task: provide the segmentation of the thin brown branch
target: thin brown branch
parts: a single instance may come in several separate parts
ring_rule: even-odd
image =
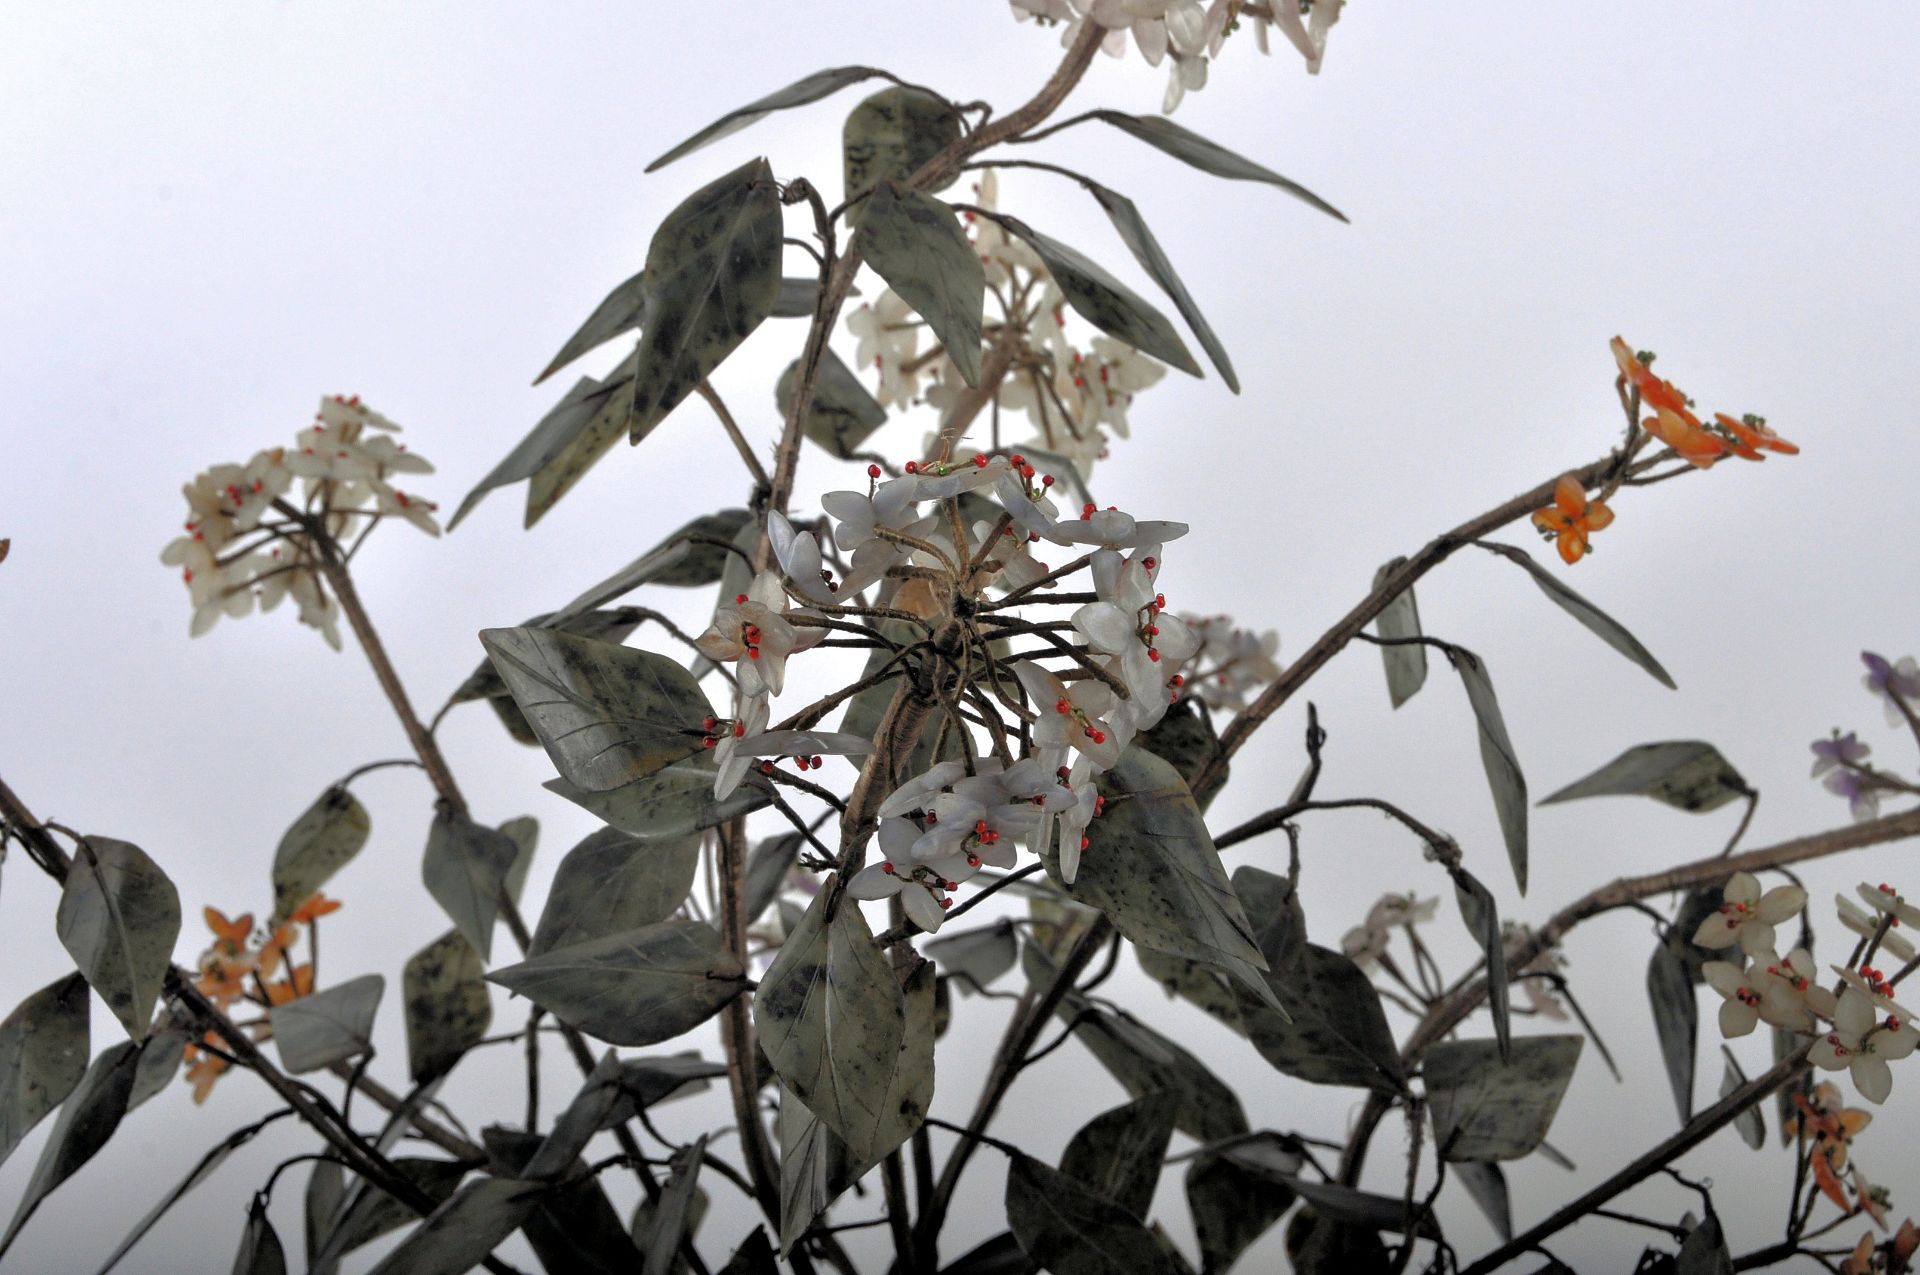
[[[1759,1076],[1743,1084],[1708,1109],[1698,1114],[1680,1131],[1644,1153],[1627,1166],[1529,1230],[1493,1250],[1464,1269],[1461,1275],[1486,1275],[1510,1259],[1529,1250],[1686,1153],[1802,1072],[1808,1065],[1806,1058],[1812,1042],[1808,1041]]]
[[[1405,590],[1464,546],[1550,505],[1559,474],[1434,538],[1403,563],[1301,654],[1260,696],[1229,723],[1191,786],[1198,791],[1213,783],[1250,736]],[[1617,473],[1621,454],[1612,453],[1570,472],[1585,487],[1599,486]]]

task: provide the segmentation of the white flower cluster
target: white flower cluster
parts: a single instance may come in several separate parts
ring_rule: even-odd
[[[1114,57],[1125,56],[1129,35],[1149,66],[1169,61],[1169,81],[1162,105],[1163,113],[1171,114],[1189,91],[1201,90],[1207,81],[1209,59],[1216,57],[1233,24],[1244,13],[1252,18],[1259,51],[1269,52],[1268,25],[1277,26],[1305,59],[1309,73],[1319,74],[1330,28],[1337,22],[1345,0],[1266,0],[1262,4],[1241,0],[1213,0],[1209,6],[1200,0],[1009,0],[1016,20],[1064,24],[1062,46],[1073,43],[1087,22],[1105,31],[1101,50]]]
[[[1280,670],[1275,660],[1279,647],[1279,634],[1271,629],[1261,633],[1235,627],[1230,615],[1207,616],[1183,615],[1185,621],[1199,637],[1200,648],[1195,657],[1189,695],[1213,708],[1236,711],[1245,707],[1249,694],[1255,693],[1279,676]]]
[[[1723,905],[1701,923],[1692,939],[1697,946],[1739,949],[1742,961],[1706,961],[1701,971],[1708,984],[1725,999],[1718,1020],[1725,1037],[1747,1036],[1762,1021],[1785,1030],[1817,1035],[1809,1057],[1816,1066],[1829,1070],[1848,1070],[1858,1092],[1875,1103],[1885,1102],[1893,1085],[1889,1062],[1909,1056],[1920,1043],[1911,1015],[1892,999],[1892,984],[1868,963],[1876,947],[1894,954],[1891,930],[1897,924],[1920,925],[1920,912],[1887,886],[1859,886],[1859,893],[1872,911],[1864,912],[1844,898],[1839,899],[1842,922],[1869,940],[1858,968],[1832,967],[1840,980],[1838,993],[1817,985],[1818,969],[1809,951],[1797,947],[1783,958],[1776,954],[1775,927],[1799,914],[1808,896],[1799,886],[1785,885],[1763,892],[1753,875],[1737,871],[1723,888]],[[1828,1020],[1831,1029],[1821,1033],[1817,1020]]]
[[[982,865],[1010,867],[1016,841],[1039,853],[1057,853],[1060,874],[1071,883],[1100,801],[1095,784],[1135,736],[1158,722],[1185,682],[1180,671],[1201,647],[1193,628],[1167,611],[1157,585],[1163,544],[1185,534],[1185,524],[1138,520],[1116,509],[1084,504],[1077,517],[1064,515],[1048,494],[1053,481],[1017,454],[908,465],[906,476],[824,496],[838,578],[820,541],[776,512],[768,515],[768,537],[781,571],[761,573],[746,592],[723,604],[696,644],[709,658],[733,663],[738,692],[733,718],[708,725],[719,765],[715,792],[730,793],[756,759],[768,772],[784,756],[808,770],[828,754],[856,756],[872,751],[874,741],[846,732],[767,730],[769,700],[784,689],[787,657],[821,641],[836,612],[858,617],[862,592],[885,582],[891,609],[925,617],[941,614],[959,599],[995,634],[1027,633],[1010,608],[1047,601],[1053,573],[1033,552],[1043,544],[1084,553],[1061,567],[1085,571],[1093,587],[1066,622],[1032,630],[1055,638],[1062,668],[1049,668],[1037,655],[1015,658],[1007,669],[1027,699],[1015,707],[1007,678],[993,676],[990,690],[1024,722],[1025,756],[941,762],[900,788],[881,807],[880,849],[885,857],[848,883],[854,897],[872,899],[903,893],[903,905],[923,930],[937,929],[950,892]],[[964,525],[956,504],[922,507],[963,497],[993,502],[1005,515]]]
[[[433,535],[439,535],[433,504],[394,488],[387,479],[395,473],[431,473],[433,466],[390,437],[400,428],[353,397],[323,397],[313,423],[302,430],[291,446],[262,450],[247,463],[215,465],[182,488],[190,510],[183,534],[163,548],[161,562],[181,569],[194,609],[190,631],[195,637],[209,630],[222,615],[238,618],[257,608],[266,613],[290,596],[302,622],[319,629],[332,647],[339,649],[338,606],[322,585],[318,568],[320,551],[300,523],[289,517],[270,518],[297,478],[303,479],[307,509],[333,537],[344,533],[359,518],[401,517]]]
[[[1036,432],[1023,446],[1066,459],[1083,478],[1090,477],[1094,463],[1105,456],[1110,435],[1130,437],[1128,412],[1136,394],[1158,383],[1166,374],[1165,366],[1118,340],[1095,334],[1083,350],[1067,338],[1065,300],[1037,253],[995,221],[967,212],[972,240],[984,266],[988,287],[998,293],[1019,338],[1009,373],[994,394],[1000,412],[1023,414]],[[945,416],[969,389],[941,348],[920,350],[921,324],[909,306],[890,289],[850,312],[846,324],[856,338],[855,367],[877,373],[876,402],[898,408],[924,401]],[[993,170],[984,170],[974,192],[979,208],[997,208],[997,182]]]

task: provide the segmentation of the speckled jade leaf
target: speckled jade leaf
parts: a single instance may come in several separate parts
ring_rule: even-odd
[[[969,930],[949,933],[921,943],[923,953],[937,962],[947,974],[959,978],[962,992],[983,989],[1014,966],[1019,954],[1018,938],[1011,922],[1004,918],[996,922]]]
[[[1129,250],[1146,273],[1168,296],[1189,326],[1225,383],[1233,393],[1239,393],[1239,384],[1227,352],[1175,270],[1159,242],[1132,201],[1125,196],[1091,181],[1084,184],[1106,213]]]
[[[623,641],[640,624],[641,614],[637,608],[618,607],[577,613],[557,621],[551,613],[545,613],[529,618],[523,627],[550,628],[587,638],[616,643]],[[481,699],[505,697],[511,700],[511,694],[490,658],[483,657],[470,675],[450,696],[451,702],[462,703]]]
[[[1495,900],[1485,886],[1463,868],[1455,872],[1456,901],[1467,929],[1481,948],[1487,960],[1488,1003],[1503,1057],[1511,1044],[1509,978],[1505,957],[1505,941]]]
[[[1686,1235],[1676,1256],[1674,1268],[1675,1275],[1732,1275],[1736,1268],[1724,1236],[1720,1220],[1715,1214],[1710,1214]]]
[[[1476,719],[1480,752],[1509,858],[1520,892],[1525,895],[1528,879],[1528,805],[1525,779],[1511,741],[1484,661],[1461,648],[1455,648],[1455,667],[1461,678]]]
[[[1578,1035],[1522,1037],[1512,1041],[1510,1061],[1503,1061],[1497,1042],[1489,1040],[1452,1040],[1435,1043],[1426,1053],[1423,1072],[1436,1149],[1443,1158],[1451,1160],[1500,1161],[1518,1159],[1534,1151],[1547,1134],[1570,1081],[1585,1039]]]
[[[714,768],[704,757],[681,762],[644,778],[604,792],[585,792],[559,777],[544,784],[547,789],[579,805],[619,830],[644,839],[669,838],[717,825],[737,815],[759,810],[772,803],[766,787],[751,776],[724,799],[713,797]]]
[[[675,661],[653,653],[543,628],[484,629],[480,637],[500,674],[564,779],[587,792],[604,792],[645,777],[701,750],[710,704],[691,675]]]
[[[1135,116],[1111,110],[1096,110],[1088,114],[1200,170],[1221,178],[1269,184],[1292,195],[1313,207],[1343,222],[1348,220],[1340,211],[1306,188],[1245,158],[1170,120],[1159,116]]]
[[[1449,1174],[1463,1186],[1493,1227],[1502,1242],[1511,1240],[1513,1232],[1510,1196],[1504,1173],[1496,1162],[1458,1161],[1451,1166]]]
[[[620,1100],[621,1063],[617,1054],[610,1049],[604,1054],[533,1154],[518,1170],[518,1176],[532,1180],[553,1180],[569,1171],[594,1135],[606,1126],[606,1120]]]
[[[1416,641],[1422,634],[1414,589],[1410,585],[1395,595],[1375,620],[1376,635],[1393,643],[1380,647],[1391,705],[1397,710],[1424,686],[1428,669],[1426,646]],[[1382,566],[1375,575],[1372,587],[1377,591],[1407,560],[1403,557],[1396,557]]]
[[[836,457],[847,460],[886,419],[886,413],[851,370],[829,349],[822,351],[819,374],[807,417],[802,427],[804,436]],[[801,362],[798,358],[785,369],[775,387],[776,406],[783,417],[788,413]]]
[[[756,844],[749,854],[745,868],[745,924],[751,925],[777,897],[797,859],[805,838],[797,831],[764,839]]]
[[[1226,968],[1260,1000],[1273,1000],[1260,973],[1266,965],[1248,919],[1221,864],[1200,813],[1181,776],[1170,763],[1140,746],[1129,748],[1099,782],[1106,809],[1088,828],[1089,843],[1073,885],[1064,888],[1075,901],[1105,912],[1122,934],[1139,945]]]
[[[378,1188],[367,1184],[346,1208],[323,1242],[330,1268],[337,1264],[338,1257],[374,1240],[417,1221],[419,1214]],[[392,1164],[400,1176],[411,1182],[438,1205],[449,1199],[468,1170],[460,1162],[417,1157],[395,1157]]]
[[[1734,1126],[1744,1142],[1752,1149],[1759,1150],[1764,1147],[1766,1139],[1764,1117],[1761,1104],[1755,1102],[1734,1118]],[[1723,1100],[1749,1081],[1744,1073],[1731,1050],[1723,1043],[1722,1048],[1724,1068],[1719,1095]]]
[[[880,1106],[880,1117],[863,1160],[852,1162],[850,1181],[856,1181],[921,1128],[934,1094],[934,1024],[936,971],[933,962],[923,960],[904,972],[899,980],[904,1003],[905,1025],[898,1052],[894,1057]]]
[[[57,935],[80,971],[136,1042],[145,1038],[180,929],[180,906],[176,887],[154,861],[134,844],[102,837],[90,837],[91,853],[75,855],[56,913]]]
[[[86,981],[76,972],[29,995],[0,1024],[0,1163],[5,1161],[26,1134],[68,1097],[85,1073],[88,1065],[90,1000]]]
[[[550,1184],[523,1225],[523,1233],[544,1271],[579,1272],[583,1275],[631,1275],[639,1269],[642,1258],[598,1178],[587,1176],[585,1160],[576,1159],[568,1168],[563,1184]],[[545,1141],[540,1135],[496,1125],[481,1130],[492,1173],[521,1177]]]
[[[656,840],[642,840],[613,827],[589,835],[565,855],[559,866],[528,950],[530,956],[658,922],[673,914],[687,897],[699,862],[700,836],[696,833]]]
[[[322,794],[284,834],[278,846],[272,868],[274,896],[273,926],[282,923],[364,847],[370,834],[370,817],[364,806],[344,787],[332,787]]]
[[[926,322],[968,385],[978,385],[985,282],[982,261],[951,208],[930,196],[883,181],[876,185],[860,213],[855,241],[874,270]]]
[[[1225,1272],[1297,1199],[1291,1187],[1215,1151],[1204,1151],[1192,1161],[1185,1178],[1185,1192],[1203,1259],[1203,1268],[1210,1272]]]
[[[695,518],[662,540],[653,552],[660,552],[682,543],[687,543],[687,553],[672,564],[651,573],[645,583],[682,587],[692,587],[710,584],[719,580],[727,563],[733,556],[724,544],[732,542],[751,520],[750,512],[743,508],[729,508]],[[701,537],[697,542],[689,537]]]
[[[846,1142],[850,1158],[864,1163],[894,1120],[886,1105],[905,1039],[907,1020],[904,993],[854,901],[824,889],[813,901],[762,980],[754,998],[754,1020],[764,1051],[775,1072],[806,1106]]]
[[[1285,878],[1248,866],[1235,872],[1234,883],[1256,920],[1261,947],[1270,965],[1266,978],[1286,1016],[1243,995],[1240,1012],[1250,1038],[1263,1056],[1280,1071],[1314,1083],[1361,1086],[1389,1093],[1403,1093],[1406,1080],[1378,995],[1367,976],[1346,956],[1305,942],[1304,920]]]
[[[1236,1095],[1188,1051],[1130,1015],[1098,1005],[1081,994],[1069,990],[1063,997],[1056,1012],[1061,1021],[1072,1022],[1074,1035],[1134,1098],[1165,1092],[1177,1099],[1176,1129],[1202,1142],[1218,1141],[1247,1132],[1246,1116]],[[1024,946],[1023,960],[1029,980],[1037,986],[1052,982],[1054,964],[1032,941]]]
[[[1171,764],[1190,785],[1211,754],[1218,737],[1209,715],[1193,699],[1183,699],[1170,707],[1158,723],[1135,739],[1140,746]],[[1229,776],[1231,768],[1223,766],[1220,773],[1205,791],[1192,793],[1197,805],[1203,813]]]
[[[1149,1094],[1095,1117],[1074,1134],[1062,1156],[1059,1170],[1103,1197],[1121,1205],[1126,1211],[1144,1222],[1158,1182],[1179,1107],[1177,1095],[1163,1092]]]
[[[818,71],[744,106],[729,112],[651,162],[644,171],[652,172],[709,144],[743,129],[774,112],[813,103],[855,83],[887,73],[876,68],[861,66],[844,66]]]
[[[784,1254],[851,1182],[851,1165],[844,1142],[786,1087],[782,1085],[774,1129],[779,1148],[780,1196],[780,1246]]]
[[[1542,805],[1589,797],[1613,795],[1642,795],[1689,812],[1704,813],[1750,794],[1752,790],[1737,770],[1709,743],[1702,741],[1670,741],[1634,746],[1597,771],[1541,799]]]
[[[482,1177],[467,1183],[405,1237],[372,1271],[372,1275],[460,1275],[475,1268],[530,1217],[545,1189],[542,1185],[508,1178]]]
[[[1142,971],[1159,984],[1169,997],[1178,996],[1203,1010],[1239,1035],[1246,1036],[1246,1029],[1240,1018],[1239,998],[1232,980],[1218,967],[1135,945],[1134,952]]]
[[[629,411],[632,381],[638,364],[637,350],[601,379],[585,378],[540,422],[524,441],[464,500],[454,522],[488,489],[529,477],[522,527],[531,528],[565,496],[623,435]]]
[[[518,847],[508,835],[477,823],[444,807],[433,820],[423,858],[422,875],[428,891],[484,959],[489,959],[493,929],[506,876],[518,855]]]
[[[1405,1090],[1404,1076],[1378,997],[1366,975],[1343,954],[1306,943],[1295,965],[1272,972],[1272,985],[1291,1021],[1250,1001],[1241,1004],[1242,1018],[1257,1049],[1277,1070],[1317,1084],[1361,1086],[1392,1094]]]
[[[711,536],[730,543],[738,541],[752,521],[745,510],[729,509],[694,519],[635,560],[587,590],[552,615],[533,622],[545,627],[571,628],[582,615],[645,584],[654,583],[682,586],[702,584],[723,578],[728,566],[737,556],[724,547],[693,538]]]
[[[1549,570],[1541,566],[1522,550],[1512,546],[1488,542],[1476,542],[1483,548],[1522,567],[1549,598],[1595,635],[1670,689],[1677,689],[1675,682],[1658,660],[1621,624],[1568,586]]]
[[[702,187],[670,213],[652,238],[644,271],[646,299],[628,426],[629,440],[637,444],[771,313],[780,285],[782,214],[772,172],[764,159],[756,159]]]
[[[690,1146],[676,1155],[673,1169],[654,1206],[644,1246],[645,1257],[642,1275],[672,1275],[683,1243],[692,1235],[702,1197],[697,1184],[709,1135],[703,1133]]]
[[[410,1077],[418,1085],[445,1073],[484,1036],[491,1022],[491,998],[484,979],[484,965],[473,945],[456,930],[442,936],[407,960],[403,974],[403,994]]]
[[[1655,945],[1646,976],[1649,998],[1662,1056],[1681,1124],[1691,1119],[1697,1050],[1698,1011],[1694,987],[1682,949],[1690,946],[1688,938],[1675,932],[1675,937]]]
[[[903,181],[960,137],[962,122],[959,112],[949,103],[927,90],[898,86],[887,88],[862,101],[849,115],[843,130],[843,162],[846,199],[853,201],[882,181]]]
[[[232,1275],[285,1275],[288,1269],[283,1246],[268,1217],[266,1202],[257,1194],[249,1203],[247,1222],[231,1269]]]
[[[280,1006],[273,1014],[274,1039],[285,1070],[298,1075],[373,1051],[372,1027],[386,981],[380,974],[366,974]]]
[[[135,1041],[123,1041],[98,1054],[64,1102],[4,1236],[0,1236],[0,1256],[4,1254],[43,1200],[90,1160],[111,1138],[125,1113],[142,1046]],[[97,850],[103,839],[93,839]]]
[[[1073,310],[1098,329],[1140,351],[1198,377],[1201,370],[1166,317],[1096,263],[1074,249],[1039,232],[1016,218],[996,213],[995,218],[1026,243],[1041,257]]]
[[[744,973],[737,959],[725,949],[712,926],[685,919],[673,919],[557,949],[493,971],[487,978],[541,1005],[563,1022],[614,1045],[650,1045],[673,1038],[707,1020],[745,989]]]
[[[598,346],[640,325],[645,308],[645,281],[643,273],[632,276],[615,287],[600,303],[533,382],[537,386],[558,370]]]
[[[1177,1270],[1145,1226],[1123,1206],[1095,1192],[1072,1177],[1028,1156],[1014,1155],[1009,1168],[1005,1196],[1007,1221],[1022,1250],[1035,1265],[1056,1275],[1176,1275]]]

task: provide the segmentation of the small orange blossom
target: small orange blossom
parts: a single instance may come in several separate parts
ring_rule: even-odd
[[[1727,442],[1703,427],[1691,413],[1677,412],[1661,406],[1656,415],[1643,421],[1643,426],[1649,434],[1670,446],[1682,459],[1699,468],[1707,468],[1731,450]]]
[[[1610,525],[1615,515],[1603,501],[1588,501],[1583,484],[1570,472],[1559,479],[1554,492],[1555,504],[1534,514],[1532,520],[1537,529],[1555,538],[1559,554],[1566,563],[1573,564],[1590,551],[1590,535]]]
[[[1800,449],[1795,445],[1781,438],[1766,426],[1764,419],[1750,415],[1744,420],[1736,420],[1725,413],[1715,413],[1715,421],[1736,440],[1730,449],[1733,454],[1747,460],[1763,461],[1762,449],[1788,455],[1797,455]]]

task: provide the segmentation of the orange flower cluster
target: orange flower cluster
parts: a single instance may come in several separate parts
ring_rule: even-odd
[[[302,924],[311,928],[319,917],[338,911],[342,904],[317,892],[256,947],[252,942],[255,926],[251,912],[231,919],[214,907],[205,907],[203,917],[215,937],[199,961],[195,987],[224,1013],[241,1000],[270,1010],[313,992],[315,974],[312,962],[295,965],[290,957]],[[195,1104],[204,1103],[214,1084],[230,1065],[218,1051],[219,1037],[210,1031],[198,1045],[188,1045],[183,1057],[186,1081],[192,1085]],[[271,1038],[270,1018],[247,1025],[255,1040]]]
[[[1784,1133],[1810,1141],[1808,1165],[1817,1189],[1846,1214],[1861,1213],[1883,1232],[1889,1229],[1886,1192],[1868,1181],[1857,1165],[1849,1165],[1851,1142],[1871,1123],[1871,1112],[1844,1107],[1839,1088],[1828,1081],[1815,1086],[1811,1095],[1794,1094],[1794,1103],[1799,1113],[1784,1121]],[[1876,1244],[1872,1232],[1865,1233],[1841,1269],[1854,1275],[1910,1270],[1909,1261],[1920,1246],[1920,1231],[1909,1218],[1883,1244]],[[1841,1177],[1850,1170],[1850,1184]]]
[[[1631,386],[1639,404],[1651,408],[1655,414],[1639,422],[1646,434],[1666,444],[1676,455],[1695,467],[1706,468],[1728,455],[1756,461],[1764,460],[1766,451],[1792,455],[1800,450],[1771,431],[1763,418],[1750,414],[1738,420],[1717,412],[1712,425],[1705,424],[1692,412],[1690,400],[1670,382],[1658,377],[1618,335],[1609,343],[1619,369],[1618,387]],[[1554,490],[1554,504],[1533,514],[1532,523],[1542,534],[1553,540],[1563,561],[1570,565],[1591,552],[1591,535],[1609,525],[1615,516],[1604,500],[1588,500],[1584,486],[1574,474],[1561,476]]]
[[[1767,428],[1764,419],[1750,414],[1739,420],[1720,412],[1714,414],[1715,427],[1704,424],[1691,410],[1690,401],[1670,383],[1656,376],[1620,337],[1613,338],[1611,348],[1620,370],[1620,381],[1635,388],[1642,404],[1653,409],[1655,414],[1642,422],[1643,428],[1692,465],[1705,469],[1727,454],[1754,461],[1764,460],[1766,450],[1792,456],[1800,450]]]

